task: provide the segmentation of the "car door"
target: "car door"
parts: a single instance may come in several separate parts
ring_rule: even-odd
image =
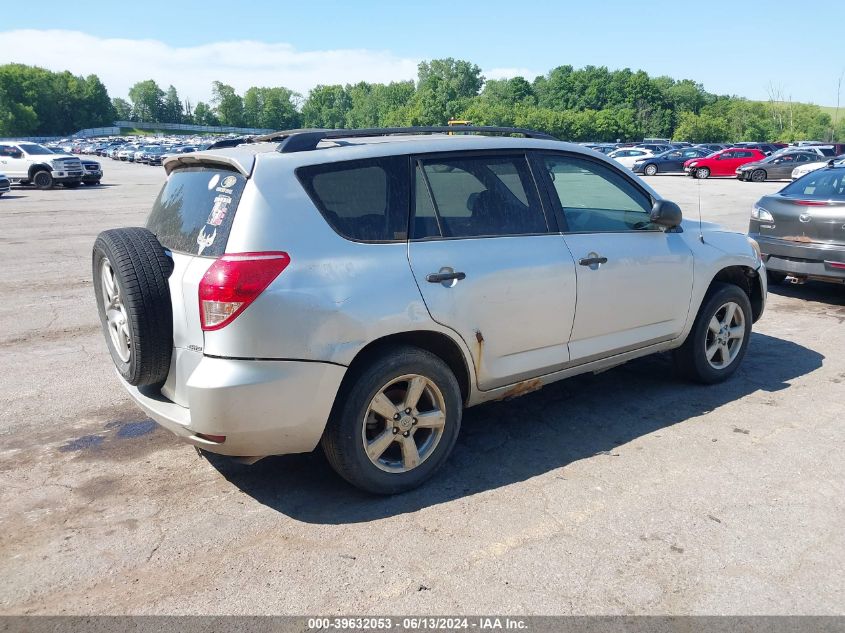
[[[544,154],[540,159],[544,167],[546,183],[564,233],[564,239],[576,263],[577,305],[569,347],[572,362],[586,362],[678,337],[685,326],[690,306],[693,278],[693,255],[679,233],[663,230],[649,222],[652,199],[635,181],[611,166],[583,156],[560,154]]]
[[[674,150],[665,155],[662,159],[660,166],[661,171],[666,172],[672,172],[683,171],[683,163],[690,158],[694,157],[694,155],[687,156],[688,152],[681,150]]]
[[[552,231],[525,153],[454,153],[415,157],[415,178],[409,244],[409,263],[432,319],[458,333],[472,354],[479,389],[488,390],[555,371],[569,362],[568,343],[574,318],[576,281],[575,266],[558,231]]]
[[[11,145],[0,145],[0,173],[4,173],[11,179],[16,181],[27,178],[28,163],[23,152],[17,146]]]

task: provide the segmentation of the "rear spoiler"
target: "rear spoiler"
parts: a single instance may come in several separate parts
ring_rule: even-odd
[[[236,170],[247,178],[251,175],[252,168],[254,164],[254,154],[242,156],[233,156],[214,153],[197,152],[170,156],[163,162],[163,166],[168,176],[177,168],[205,165],[214,166],[222,166],[227,168]],[[245,160],[250,158],[247,165]]]

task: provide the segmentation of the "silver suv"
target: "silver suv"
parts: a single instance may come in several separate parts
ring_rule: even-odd
[[[332,466],[352,484],[377,493],[396,493],[419,485],[445,462],[458,436],[463,407],[515,397],[576,374],[599,371],[648,354],[672,350],[679,374],[704,383],[722,382],[737,369],[747,349],[752,324],[763,312],[767,292],[765,271],[755,241],[710,224],[682,221],[680,209],[600,153],[532,131],[506,128],[463,128],[455,135],[446,128],[399,128],[370,130],[315,130],[282,132],[233,147],[170,157],[164,164],[169,177],[154,204],[147,227],[104,231],[93,249],[94,284],[105,337],[123,385],[150,416],[188,442],[207,451],[254,460],[267,455],[312,451],[320,443]]]

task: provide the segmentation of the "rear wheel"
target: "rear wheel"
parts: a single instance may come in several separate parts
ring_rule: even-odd
[[[691,330],[683,345],[672,353],[678,373],[693,381],[708,384],[724,381],[736,371],[746,352],[751,333],[752,313],[750,301],[747,294],[736,285],[715,281],[704,300]]]
[[[695,172],[696,178],[705,179],[709,178],[711,172],[709,168],[705,167],[696,168]]]
[[[462,409],[460,390],[454,374],[440,358],[422,349],[404,346],[391,349],[367,363],[351,379],[338,396],[322,439],[322,446],[329,462],[339,475],[357,487],[377,494],[394,494],[417,487],[430,477],[447,459],[455,444],[461,423]]]
[[[767,174],[765,170],[761,169],[755,169],[751,174],[750,179],[754,182],[764,182],[767,178]]]
[[[656,165],[651,163],[647,165],[646,165],[644,169],[644,174],[649,176],[653,176],[657,174],[658,173],[658,169]]]
[[[118,372],[132,386],[162,385],[169,373],[172,348],[172,310],[168,282],[172,265],[163,248],[151,232],[142,228],[127,228],[103,231],[94,244],[92,259],[94,289],[101,323],[109,350]]]
[[[49,171],[43,170],[35,173],[31,179],[34,186],[38,189],[43,190],[47,190],[53,188],[53,178]]]

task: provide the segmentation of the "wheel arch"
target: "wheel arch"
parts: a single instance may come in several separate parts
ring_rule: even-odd
[[[36,172],[43,171],[52,172],[52,168],[49,164],[43,163],[35,163],[28,168],[28,178],[31,180]]]
[[[467,403],[471,389],[471,372],[461,348],[456,341],[444,333],[428,330],[415,330],[390,334],[372,341],[357,352],[347,370],[340,388],[337,394],[343,393],[346,386],[354,377],[358,368],[366,364],[370,359],[383,353],[390,348],[403,345],[407,345],[423,349],[433,354],[445,362],[457,379],[460,389],[463,403]]]
[[[752,322],[756,322],[762,314],[765,303],[765,298],[763,292],[763,287],[758,271],[749,266],[741,265],[732,265],[721,268],[712,279],[705,294],[705,298],[710,295],[716,282],[729,283],[738,286],[748,295],[752,308]]]

